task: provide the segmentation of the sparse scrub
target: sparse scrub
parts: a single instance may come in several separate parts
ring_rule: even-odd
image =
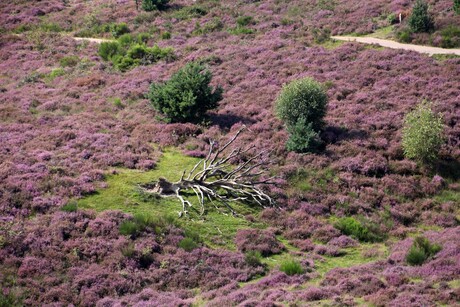
[[[261,255],[260,251],[247,251],[245,254],[245,262],[249,265],[255,267],[262,266],[262,261],[261,263],[262,257],[262,253]]]
[[[178,245],[178,247],[184,249],[184,250],[189,252],[197,248],[198,246],[198,245],[192,238],[186,237],[180,241]]]
[[[111,32],[113,37],[116,38],[120,37],[122,35],[126,34],[130,32],[130,30],[127,24],[125,23],[120,23],[118,24],[113,24],[111,27]]]
[[[428,258],[432,257],[442,249],[441,245],[436,244],[432,244],[427,238],[423,237],[418,237],[414,239],[413,244],[409,250],[406,256],[406,260],[408,264],[413,265],[420,265],[424,263]]]
[[[72,201],[70,202],[69,202],[62,207],[61,210],[67,212],[76,212],[78,208],[77,203],[78,202]]]
[[[404,125],[402,133],[402,145],[406,158],[413,159],[424,164],[429,164],[437,160],[440,148],[443,143],[443,133],[444,127],[442,117],[434,113],[431,108],[431,103],[424,101],[416,107],[416,109],[407,114],[404,120]]]
[[[209,85],[212,78],[211,72],[202,65],[198,63],[191,62],[182,68],[177,72],[166,82],[157,84],[153,83],[148,94],[148,97],[153,107],[161,113],[165,115],[167,120],[171,122],[195,122],[202,121],[207,111],[216,108],[218,103],[222,98],[222,88],[218,87],[214,88]]]
[[[75,55],[70,55],[72,56],[65,56],[60,59],[60,65],[63,67],[73,67],[77,65],[80,61],[80,59],[79,57]]]

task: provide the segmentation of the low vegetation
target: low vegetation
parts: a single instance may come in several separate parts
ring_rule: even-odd
[[[422,237],[415,238],[413,243],[406,256],[406,260],[408,264],[413,265],[421,265],[428,259],[432,257],[442,249],[441,245],[436,244],[432,244],[426,237]]]

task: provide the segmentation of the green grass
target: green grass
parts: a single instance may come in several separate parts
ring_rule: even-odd
[[[393,30],[394,30],[394,26],[389,26],[381,28],[378,29],[374,32],[364,36],[366,37],[370,37],[384,39],[394,39]]]
[[[98,212],[109,210],[120,210],[127,213],[136,214],[149,214],[153,217],[168,216],[173,215],[177,216],[181,208],[180,202],[175,198],[162,198],[146,197],[139,193],[137,185],[157,180],[161,177],[166,178],[171,181],[179,180],[184,169],[190,170],[194,166],[198,159],[185,156],[177,151],[171,150],[165,152],[154,170],[144,171],[116,168],[117,174],[106,176],[107,188],[99,190],[93,194],[78,200],[78,209],[92,209]],[[180,227],[192,232],[199,233],[200,237],[207,246],[219,248],[235,249],[233,240],[237,230],[252,227],[265,228],[262,223],[252,223],[241,217],[235,217],[231,215],[224,209],[218,210],[208,203],[207,210],[203,216],[199,216],[199,207],[194,196],[190,197],[190,201],[197,206],[188,209],[189,215],[177,220]],[[250,207],[240,204],[234,204],[234,209],[240,214],[257,214],[259,209]]]

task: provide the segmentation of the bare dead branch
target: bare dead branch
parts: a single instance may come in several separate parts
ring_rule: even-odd
[[[231,165],[230,162],[253,150],[256,146],[250,146],[244,149],[240,147],[232,150],[225,156],[221,157],[226,150],[231,146],[246,127],[243,127],[226,143],[219,149],[216,142],[210,140],[210,145],[208,153],[206,157],[195,164],[185,178],[186,170],[184,170],[179,181],[175,182],[170,182],[163,178],[154,184],[150,183],[141,187],[144,192],[158,195],[164,197],[175,197],[179,199],[183,208],[179,213],[180,216],[187,214],[187,208],[192,207],[192,203],[183,197],[189,191],[194,193],[198,201],[200,214],[204,214],[205,210],[205,203],[207,198],[216,208],[220,207],[216,204],[222,204],[231,214],[235,215],[236,211],[229,203],[239,202],[257,205],[261,207],[274,206],[274,202],[271,197],[262,190],[260,186],[273,183],[272,181],[275,177],[261,178],[265,172],[260,168],[267,163],[261,158],[268,152],[263,151],[250,157],[244,161],[236,165]]]

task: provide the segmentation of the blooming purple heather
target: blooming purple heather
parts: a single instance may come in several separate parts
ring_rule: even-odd
[[[459,282],[460,270],[460,58],[453,56],[429,56],[415,52],[330,41],[328,35],[384,35],[396,40],[407,28],[407,19],[390,27],[391,14],[410,11],[414,1],[400,0],[211,1],[172,0],[159,11],[136,10],[136,1],[95,0],[90,2],[51,0],[34,1],[20,0],[0,2],[0,284],[0,301],[6,306],[67,305],[90,306],[244,306],[307,305],[325,301],[336,306],[371,305],[408,306],[456,305],[460,299]],[[209,204],[201,216],[193,205],[187,217],[177,218],[178,205],[174,200],[141,194],[138,184],[164,177],[175,182],[186,168],[207,155],[211,139],[221,144],[245,125],[245,129],[231,146],[254,149],[229,161],[235,165],[247,162],[253,153],[265,152],[262,180],[272,177],[272,184],[259,187],[277,203],[265,208],[236,203],[236,216],[229,216],[223,204]],[[223,98],[202,122],[167,124],[146,98],[151,83],[163,83],[189,61],[200,61],[212,72],[211,87],[223,86]],[[302,154],[287,151],[288,130],[275,114],[275,101],[284,84],[309,76],[322,84],[329,98],[323,128],[319,135],[324,147],[316,153]],[[437,160],[429,166],[406,158],[401,145],[404,117],[423,100],[432,101],[432,111],[442,116],[442,143]],[[460,48],[460,16],[454,13],[451,0],[427,1],[436,28],[430,33],[410,33],[411,44]],[[126,23],[130,31],[119,42],[173,48],[174,56],[158,60],[135,54],[121,56],[129,69],[122,71],[113,66],[117,59],[104,60],[98,55],[99,43],[73,39],[79,37],[114,40],[115,24]],[[406,260],[417,236],[441,248],[415,266]],[[279,268],[298,263],[301,270],[289,276]]]

